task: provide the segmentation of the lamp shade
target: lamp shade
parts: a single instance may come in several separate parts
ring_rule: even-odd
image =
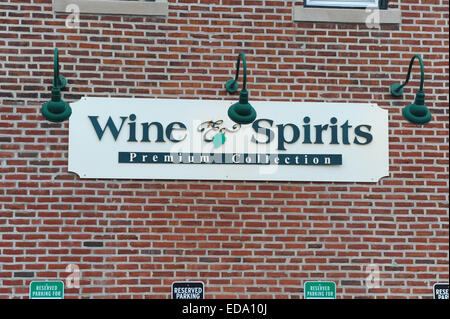
[[[231,106],[228,111],[228,115],[230,119],[239,124],[249,124],[253,122],[256,118],[256,112],[254,108],[248,103],[248,92],[245,90],[241,90],[240,95],[239,101]]]
[[[431,119],[431,113],[424,103],[425,101],[425,95],[423,91],[419,90],[416,94],[414,103],[409,105],[403,109],[402,114],[405,119],[414,124],[424,125],[428,123]]]
[[[52,91],[52,96],[51,100],[47,102],[43,105],[41,110],[43,117],[49,121],[54,122],[62,122],[68,119],[72,112],[70,105],[61,99],[61,93],[59,88],[53,86]]]

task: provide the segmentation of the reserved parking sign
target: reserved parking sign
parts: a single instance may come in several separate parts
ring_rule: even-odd
[[[172,285],[172,299],[204,299],[204,283],[202,282],[174,282]]]
[[[449,284],[447,283],[435,283],[433,287],[434,295],[434,299],[449,299]]]

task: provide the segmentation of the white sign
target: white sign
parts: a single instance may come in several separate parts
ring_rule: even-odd
[[[388,112],[374,104],[249,101],[257,111],[257,119],[251,124],[241,126],[231,121],[227,114],[229,106],[237,101],[211,100],[163,99],[95,98],[88,97],[71,104],[72,114],[69,124],[69,171],[78,174],[80,178],[135,179],[241,180],[375,182],[389,174],[388,151]]]

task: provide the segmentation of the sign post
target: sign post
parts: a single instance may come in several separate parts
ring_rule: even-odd
[[[172,299],[204,299],[204,283],[202,282],[173,282],[172,285]]]
[[[64,299],[64,283],[61,281],[57,281],[53,282],[49,281],[34,281],[30,283],[30,299]]]
[[[336,299],[336,284],[333,282],[305,282],[304,287],[304,293],[305,299]]]

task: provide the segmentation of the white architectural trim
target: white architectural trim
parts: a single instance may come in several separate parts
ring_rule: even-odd
[[[168,12],[168,4],[166,0],[157,0],[156,2],[134,1],[103,0],[53,0],[53,7],[55,12],[67,12],[66,9],[68,5],[76,5],[80,8],[80,13],[99,14],[135,15],[154,16],[167,16]]]
[[[340,8],[336,9],[332,8],[306,8],[303,6],[294,6],[293,18],[295,22],[327,22],[336,23],[340,22],[347,23],[365,23],[396,24],[401,24],[401,9],[389,9],[385,10],[373,9],[366,10],[362,9],[344,9]],[[373,19],[373,14],[378,14],[379,21]]]

